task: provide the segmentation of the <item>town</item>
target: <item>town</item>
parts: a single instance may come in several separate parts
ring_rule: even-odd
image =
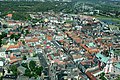
[[[1,80],[119,80],[120,68],[120,33],[120,28],[116,26],[107,24],[92,16],[89,16],[77,14],[66,14],[61,12],[56,14],[53,10],[48,12],[43,12],[31,13],[29,14],[32,19],[27,21],[15,20],[12,19],[13,14],[8,14],[3,17],[5,18],[0,18],[0,72]]]

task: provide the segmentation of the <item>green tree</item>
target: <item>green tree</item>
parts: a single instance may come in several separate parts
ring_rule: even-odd
[[[28,59],[27,58],[24,54],[23,59],[24,60]]]
[[[35,71],[37,75],[41,76],[41,72],[43,69],[42,65],[41,67],[36,67]]]
[[[101,72],[100,79],[103,80],[108,80],[104,77],[105,75],[104,71],[102,74]]]
[[[73,23],[73,20],[66,20],[65,23]]]
[[[115,79],[116,80],[120,80],[120,75]]]
[[[22,44],[25,45],[25,41],[23,39]]]
[[[29,34],[29,30],[26,30],[25,32],[26,34],[25,35]]]
[[[2,39],[2,35],[0,35],[0,39]]]
[[[3,80],[3,76],[2,77],[1,75],[0,80]]]
[[[36,62],[34,61],[30,61],[29,63],[29,67],[31,71],[34,71],[36,66]]]
[[[27,63],[23,63],[20,65],[28,69],[28,64]]]
[[[13,73],[13,75],[17,76],[19,73],[16,65],[12,65],[11,64],[10,69]]]
[[[14,39],[15,38],[15,34],[12,34],[10,37],[10,39]]]
[[[16,34],[18,35],[14,35],[15,41],[17,41],[21,36],[21,34]]]
[[[27,20],[30,20],[31,19],[28,13],[22,12],[16,12],[12,14],[14,15],[13,16],[12,19],[17,20],[25,20],[23,21]]]
[[[23,75],[30,77],[34,77],[35,79],[39,76],[41,76],[41,73],[43,69],[42,65],[41,67],[36,66],[36,62],[35,61],[31,61],[30,60],[29,65],[24,64],[26,63],[22,64],[23,66],[26,65],[25,68],[26,66],[29,67],[25,70],[25,74]]]
[[[2,38],[7,37],[7,33],[3,32],[2,33]]]
[[[10,73],[10,69],[8,69],[8,73]]]
[[[0,28],[2,24],[1,23],[0,21]]]
[[[22,34],[24,34],[24,30],[22,28],[21,33]]]
[[[2,40],[0,38],[0,48],[2,45]]]
[[[23,26],[18,27],[21,29],[19,30],[21,30]]]
[[[25,73],[24,75],[29,77],[30,79],[32,76],[31,72],[28,68],[27,70],[26,68]]]
[[[6,45],[6,40],[4,38],[2,41],[3,46],[5,43]]]
[[[7,28],[8,26],[5,24],[3,24],[3,28]]]

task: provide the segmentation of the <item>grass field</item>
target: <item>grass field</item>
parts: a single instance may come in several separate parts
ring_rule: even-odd
[[[102,20],[107,20],[119,23],[120,25],[120,18],[108,17],[98,15],[93,17],[97,17],[95,18]]]

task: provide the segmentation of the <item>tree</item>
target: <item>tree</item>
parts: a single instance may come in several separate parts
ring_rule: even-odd
[[[22,28],[21,33],[22,34],[24,34],[24,30]]]
[[[0,48],[2,45],[2,40],[0,38]]]
[[[39,76],[34,72],[31,72],[33,73],[31,74],[35,79]]]
[[[120,80],[120,75],[115,79],[116,80]]]
[[[2,39],[2,35],[0,35],[0,39]]]
[[[8,26],[5,24],[3,24],[3,28],[7,28]]]
[[[30,61],[29,63],[29,67],[31,71],[34,71],[36,66],[36,62],[34,61]]]
[[[24,54],[23,59],[24,60],[28,59],[27,58]]]
[[[108,80],[104,77],[105,75],[104,71],[102,74],[101,72],[100,79],[104,80]]]
[[[13,75],[17,76],[19,73],[17,69],[17,66],[16,65],[12,65],[11,64],[10,69],[13,73]]]
[[[24,67],[28,69],[28,65],[29,64],[25,63],[20,64]]]
[[[65,23],[73,23],[73,20],[66,20]]]
[[[21,34],[17,34],[19,35],[14,35],[15,41],[16,41],[20,38]]]
[[[0,80],[3,80],[3,76],[2,77],[1,75]]]
[[[28,68],[27,70],[26,68],[25,73],[24,75],[29,77],[30,79],[32,77],[31,72]]]
[[[13,13],[13,15],[12,19],[17,20],[25,20],[23,21],[27,20],[30,20],[31,19],[28,13],[25,13],[24,11],[22,12],[17,12]]]
[[[23,39],[22,44],[25,45],[25,41]]]
[[[11,39],[15,38],[15,34],[13,34],[10,36],[10,40]]]
[[[29,30],[26,30],[25,32],[26,34],[25,35],[29,34]]]
[[[3,39],[2,42],[3,45],[7,43],[5,39]]]
[[[34,77],[35,79],[39,76],[41,76],[41,73],[43,69],[42,65],[41,67],[36,66],[36,62],[34,61],[30,61],[28,66],[26,63],[22,64],[23,67],[26,67],[27,65],[27,69],[25,70],[25,74],[23,75],[30,77],[28,78]]]
[[[37,75],[41,76],[41,72],[43,69],[42,65],[41,67],[36,67],[35,71]]]
[[[10,73],[10,69],[8,69],[8,73]]]
[[[21,30],[23,26],[18,27],[21,29],[19,30]]]
[[[2,33],[2,38],[7,37],[7,33],[3,32]]]
[[[2,24],[1,23],[0,21],[0,28]]]

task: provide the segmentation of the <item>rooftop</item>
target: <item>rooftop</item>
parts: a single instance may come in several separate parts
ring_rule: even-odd
[[[105,56],[100,53],[97,53],[96,56],[99,60],[105,63],[107,63],[107,62],[110,58]]]
[[[116,62],[114,66],[120,69],[120,62],[117,63]]]

